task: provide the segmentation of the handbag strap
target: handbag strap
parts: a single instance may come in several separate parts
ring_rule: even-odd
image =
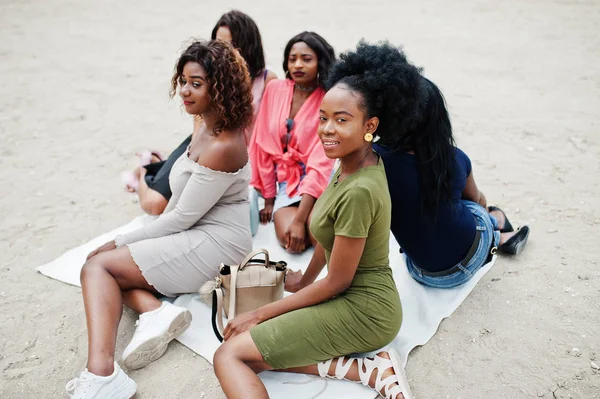
[[[229,303],[228,320],[235,318],[236,299],[237,283],[237,279],[238,271],[242,269],[239,265],[230,267],[231,275],[230,286],[229,299]]]
[[[265,258],[265,266],[268,267],[270,263],[269,262],[269,254],[267,250],[262,248],[253,251],[244,258],[244,259],[240,264],[238,269],[243,270],[246,265],[255,257],[260,254],[264,254]],[[230,286],[235,287],[233,284]]]
[[[223,320],[222,310],[223,306],[223,294],[221,288],[213,290],[212,313],[212,324],[213,330],[216,336],[220,342],[223,342],[223,333],[224,329],[222,320]]]
[[[230,281],[229,304],[228,320],[234,319],[235,315],[236,301],[237,275],[253,258],[260,254],[265,254],[265,265],[269,267],[269,255],[267,249],[257,249],[248,254],[244,260],[238,265],[234,266],[230,266],[230,273],[231,277]],[[224,330],[223,319],[223,312],[224,302],[222,289],[217,289],[213,291],[212,326],[215,333],[220,342],[223,342],[223,334]]]

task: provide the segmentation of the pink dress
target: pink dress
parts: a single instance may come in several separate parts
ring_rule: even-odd
[[[316,89],[307,99],[294,118],[294,125],[290,132],[286,152],[282,141],[287,135],[286,121],[290,113],[294,89],[294,81],[287,79],[270,81],[263,95],[260,108],[255,121],[249,147],[252,174],[250,185],[259,190],[264,198],[276,198],[278,184],[282,188],[281,183],[287,183],[283,187],[288,198],[292,198],[298,195],[308,194],[316,198],[320,197],[328,183],[334,161],[326,157],[322,144],[317,134],[319,119],[319,108],[325,92],[322,88]]]

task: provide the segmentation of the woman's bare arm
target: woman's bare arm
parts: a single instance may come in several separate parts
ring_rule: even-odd
[[[462,198],[479,204],[485,208],[487,208],[487,201],[485,196],[478,188],[473,176],[473,172],[471,172],[467,178],[465,188],[463,191],[461,196]]]
[[[336,235],[330,259],[327,277],[323,279],[308,285],[290,296],[264,306],[254,311],[239,315],[229,322],[224,332],[224,338],[228,339],[245,331],[262,322],[289,312],[321,303],[338,295],[348,289],[354,277],[366,243],[366,238],[352,238]],[[307,282],[316,272],[316,262],[313,270],[307,270]]]

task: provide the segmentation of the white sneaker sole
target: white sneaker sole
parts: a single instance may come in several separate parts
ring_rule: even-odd
[[[132,379],[128,378],[127,380],[105,399],[128,399],[132,398],[135,394],[137,389],[137,385]]]
[[[137,348],[123,360],[123,364],[129,369],[139,369],[160,358],[166,351],[170,342],[185,332],[191,324],[192,316],[190,310],[185,310],[174,319],[166,332],[159,336],[150,339],[142,344]]]

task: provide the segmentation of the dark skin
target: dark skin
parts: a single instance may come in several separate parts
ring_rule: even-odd
[[[137,177],[138,181],[138,190],[137,190],[139,202],[141,207],[146,214],[157,216],[163,213],[169,201],[160,193],[148,187],[145,178],[147,171],[145,167],[138,167],[134,173]]]
[[[142,167],[135,169],[134,174],[139,182],[138,187],[138,196],[141,208],[148,214],[153,215],[159,215],[164,211],[169,201],[159,193],[149,188],[145,181],[145,176],[146,170]],[[232,36],[228,26],[220,26],[216,34],[216,39],[228,42],[232,42]],[[196,132],[200,130],[202,125],[202,119],[196,115],[194,117],[193,131]],[[272,79],[277,79],[277,75],[273,71],[269,70],[265,79],[265,87]],[[152,162],[157,162],[161,160],[155,158]],[[129,191],[133,192],[133,189],[128,188]]]
[[[268,399],[268,394],[257,373],[273,369],[265,361],[249,333],[251,328],[267,320],[292,311],[321,303],[332,298],[348,289],[353,280],[367,239],[336,236],[334,242],[328,267],[328,274],[323,280],[315,281],[326,264],[324,250],[320,244],[316,245],[314,253],[305,274],[299,271],[288,273],[285,284],[285,289],[294,294],[250,312],[239,315],[229,322],[224,332],[225,343],[217,350],[214,359],[215,371],[227,398],[232,399],[244,398],[259,399]],[[338,84],[326,94],[321,105],[319,135],[328,158],[339,158],[341,170],[340,181],[345,179],[364,167],[377,165],[379,157],[373,152],[371,143],[363,141],[365,133],[375,133],[379,123],[378,117],[367,117],[359,105],[357,94]],[[303,367],[293,368],[280,371],[318,375],[317,364]],[[353,381],[360,381],[357,362],[353,362],[346,378]],[[393,369],[389,368],[382,373],[384,379],[393,374]],[[329,375],[333,375],[338,360],[334,360],[330,368]],[[375,386],[376,369],[370,379],[371,388]],[[389,358],[387,352],[380,352],[380,357]],[[401,394],[394,399],[404,399]]]
[[[114,241],[110,241],[89,254],[81,272],[81,283],[86,315],[88,334],[88,370],[96,375],[105,376],[112,374],[117,328],[121,317],[123,304],[140,313],[156,310],[162,303],[154,296],[159,293],[144,278],[131,256],[127,247],[116,248]],[[208,88],[209,83],[203,68],[198,63],[190,62],[185,65],[180,83],[180,95],[189,114],[202,116],[202,122],[190,145],[190,158],[201,165],[218,171],[235,172],[244,167],[248,161],[245,137],[243,131],[224,131],[217,134],[212,130],[216,122],[212,107],[211,98]]]
[[[133,175],[138,184],[137,190],[126,184],[126,190],[133,193],[137,191],[139,202],[142,209],[147,214],[156,216],[161,214],[168,204],[168,200],[160,193],[148,187],[145,177],[147,171],[143,166],[139,166],[134,169]],[[151,162],[159,162],[160,160],[154,154]]]
[[[274,216],[273,211],[275,198],[265,198],[265,206],[259,213],[261,224],[267,224],[273,219],[277,238],[280,244],[290,253],[298,253],[303,251],[310,245],[316,245],[316,241],[309,230],[312,211],[316,198],[304,193],[298,206],[291,206],[279,209]],[[289,75],[298,86],[314,89],[308,91],[295,88],[289,114],[290,120],[295,117],[312,92],[317,88],[318,60],[316,53],[304,42],[298,42],[292,46],[288,60]]]

